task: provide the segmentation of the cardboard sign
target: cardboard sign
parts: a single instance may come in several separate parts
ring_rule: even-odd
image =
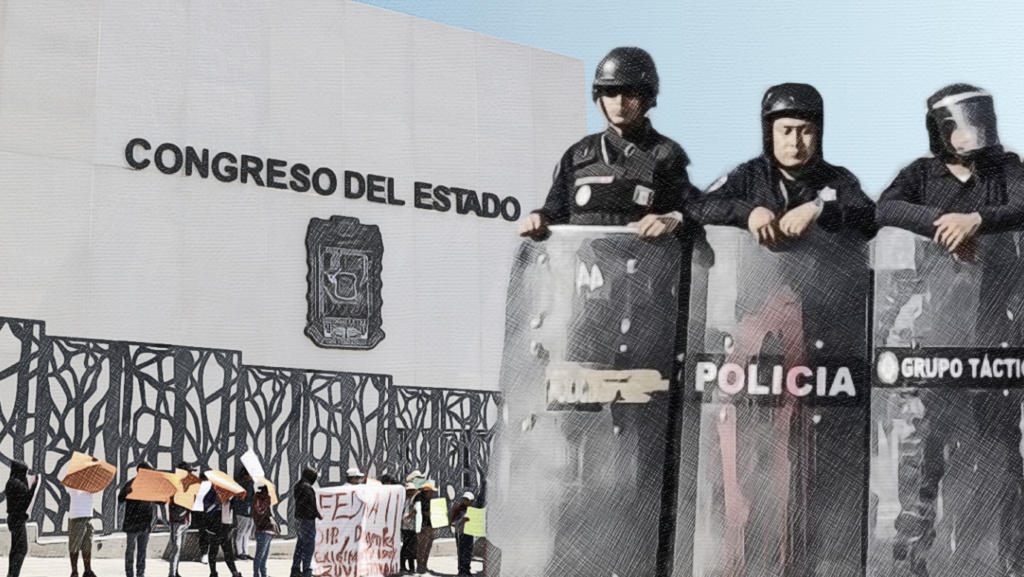
[[[34,491],[26,512],[30,517],[35,503],[42,485],[42,474],[25,477],[30,488],[34,482],[36,485]]]
[[[212,488],[210,481],[202,481],[200,485],[191,510],[195,512],[200,512],[204,511],[204,507],[203,502],[206,495]]]
[[[240,460],[252,479],[266,476],[265,472],[260,462],[258,457],[252,449],[250,449],[242,456]]]
[[[443,498],[436,498],[431,500],[430,514],[431,524],[435,530],[449,525],[447,499],[442,497]]]
[[[476,537],[485,537],[486,515],[486,511],[482,508],[468,507],[466,514],[467,520],[464,527],[465,534]]]
[[[415,529],[416,533],[420,533],[422,529],[423,514],[422,513],[422,505],[419,501],[414,504],[414,508],[416,512],[415,523]]]
[[[382,577],[399,573],[401,541],[401,524],[405,503],[405,487],[393,485],[351,485],[347,486],[322,488],[317,491],[317,503],[323,519],[319,522],[314,557],[314,575],[321,577]]]

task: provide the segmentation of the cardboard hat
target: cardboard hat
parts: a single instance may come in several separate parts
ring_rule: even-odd
[[[191,510],[195,503],[202,481],[190,471],[178,468],[175,473],[179,480],[180,484],[179,491],[172,497],[172,502],[177,505]]]
[[[352,467],[347,470],[346,475],[347,478],[356,477],[364,477],[364,474],[360,470],[360,469],[356,467]]]
[[[260,485],[261,486],[266,486],[269,494],[271,498],[271,505],[276,505],[279,501],[277,494],[276,488],[274,484],[264,477],[261,476],[254,478],[254,484],[258,489]]]
[[[180,478],[174,473],[166,473],[151,469],[139,468],[136,476],[131,483],[131,492],[127,495],[127,499],[134,500],[166,503],[180,490]]]
[[[75,451],[69,463],[68,471],[61,483],[66,487],[91,493],[101,492],[110,484],[116,475],[116,467],[110,464],[85,454]]]
[[[206,471],[206,477],[212,485],[212,489],[217,492],[217,498],[220,503],[224,503],[234,497],[245,498],[247,494],[246,490],[229,476],[221,471]]]
[[[408,490],[418,490],[418,489],[415,484],[414,484],[410,482],[405,484],[405,489]]]
[[[421,490],[426,491],[436,491],[436,488],[433,482],[434,481],[427,481],[421,486]]]
[[[473,501],[475,498],[472,492],[464,492],[463,499],[467,499],[471,501]]]

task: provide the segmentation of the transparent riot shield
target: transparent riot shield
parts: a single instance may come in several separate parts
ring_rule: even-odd
[[[675,356],[677,300],[681,248],[676,240],[647,241],[638,237],[632,227],[555,226],[545,242],[525,241],[518,250],[510,282],[506,321],[506,337],[500,381],[503,398],[502,414],[496,432],[488,483],[488,529],[487,572],[490,577],[612,577],[650,577],[656,574],[666,437],[669,426],[669,384]]]
[[[954,256],[932,241],[898,229],[882,229],[874,247],[875,288],[874,333],[875,357],[871,414],[871,507],[869,575],[996,576],[1019,575],[1024,567],[1024,513],[1021,496],[1024,467],[1021,456],[1021,387],[1024,383],[1024,355],[1021,320],[1024,291],[1020,232],[981,235]]]
[[[687,496],[680,492],[675,576],[769,577],[852,576],[863,575],[867,462],[868,310],[871,284],[867,241],[853,234],[830,234],[816,228],[803,238],[768,247],[759,245],[746,230],[706,226],[708,248],[694,250],[686,372],[686,404],[700,406],[698,446],[681,460],[680,488],[688,470],[695,470],[694,513],[685,506]],[[678,553],[686,544],[682,530],[689,521],[693,527],[691,559]]]

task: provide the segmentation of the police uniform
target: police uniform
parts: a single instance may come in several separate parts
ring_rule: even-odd
[[[749,216],[756,207],[769,208],[779,219],[784,213],[809,202],[822,203],[822,211],[814,225],[827,232],[857,231],[869,239],[876,232],[874,204],[863,191],[857,178],[847,169],[832,165],[820,158],[799,173],[795,180],[785,178],[770,153],[766,153],[740,165],[711,186],[701,202],[700,221],[702,225],[720,225],[747,228]]]
[[[698,190],[690,183],[687,172],[689,159],[680,145],[657,132],[646,118],[636,127],[620,136],[612,127],[600,133],[586,136],[567,150],[556,169],[554,180],[543,207],[535,212],[543,216],[552,224],[621,226],[639,220],[648,214],[666,214],[679,211],[684,219],[683,232],[691,228],[693,220],[687,218],[688,206],[697,198]]]
[[[1018,323],[1012,322],[1022,312],[1018,286],[1023,272],[1017,231],[1024,231],[1024,170],[1017,155],[1005,152],[998,140],[991,96],[970,85],[951,85],[929,98],[927,122],[933,157],[919,159],[902,169],[879,199],[877,213],[879,225],[898,227],[925,237],[915,255],[916,277],[894,285],[898,295],[885,295],[899,306],[910,294],[925,291],[931,295],[929,309],[939,314],[924,314],[914,323],[917,345],[925,347],[971,346],[976,347],[1024,346]],[[945,447],[951,433],[959,428],[959,420],[973,417],[988,452],[1000,458],[999,469],[1007,472],[1010,485],[990,489],[992,496],[1000,501],[999,557],[1010,572],[1021,570],[1021,533],[1024,527],[1016,510],[1020,505],[1020,475],[1024,465],[1020,452],[1020,400],[1015,392],[1009,400],[990,392],[971,394],[969,406],[962,412],[959,401],[945,389],[928,389],[920,393],[924,414],[911,440],[919,439],[921,447],[901,457],[899,474],[902,511],[896,522],[898,534],[894,554],[898,560],[911,554],[912,570],[925,575],[923,556],[914,548],[927,549],[933,536],[939,485],[945,474]],[[981,255],[979,286],[966,288],[978,291],[978,310],[967,310],[956,289],[958,274],[946,249],[932,244],[936,229],[934,222],[945,213],[969,214],[977,212],[982,220],[975,236],[961,245]],[[953,130],[968,126],[977,131],[977,149],[958,153],[949,142]],[[965,182],[953,175],[946,163],[969,161],[973,172]]]
[[[737,259],[736,327],[725,350],[739,363],[823,366],[865,362],[867,351],[867,305],[871,288],[867,243],[877,230],[874,205],[851,172],[822,159],[823,100],[817,90],[807,84],[781,84],[766,91],[761,107],[763,154],[741,164],[711,185],[694,210],[701,224],[747,229],[751,213],[760,206],[775,214],[775,227],[785,213],[811,202],[821,207],[817,219],[800,238],[787,238],[776,232],[775,241],[766,249],[726,251],[721,257]],[[864,411],[845,407],[811,410],[791,397],[741,397],[724,399],[717,428],[722,457],[726,526],[743,531],[725,530],[724,569],[745,563],[749,571],[783,571],[794,574],[821,574],[829,563],[852,568],[862,565],[858,527],[863,513],[861,480],[868,462],[863,452]],[[774,155],[773,124],[779,118],[805,119],[819,127],[817,151],[790,179],[783,173]],[[764,478],[763,465],[751,466],[752,461],[771,462],[780,476]],[[736,505],[746,500],[758,503],[755,513]],[[785,560],[776,557],[781,546],[792,554]],[[765,430],[763,439],[750,432]],[[768,491],[771,497],[756,497]]]

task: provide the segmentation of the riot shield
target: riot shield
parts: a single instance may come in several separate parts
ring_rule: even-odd
[[[1021,405],[1020,387],[1024,382],[1024,350],[1022,346],[1022,281],[1020,232],[982,235],[954,255],[932,241],[898,229],[882,229],[876,241],[873,262],[875,270],[874,352],[875,358],[872,399],[871,514],[869,568],[870,575],[1000,576],[1021,574],[1024,564],[1024,514],[1022,510]]]
[[[677,300],[681,247],[675,239],[652,241],[640,239],[632,227],[554,226],[544,242],[525,241],[518,250],[510,282],[506,321],[506,337],[500,380],[503,402],[489,475],[487,572],[490,577],[655,576],[668,418],[669,384],[675,356]]]
[[[767,247],[758,244],[746,230],[712,226],[706,228],[708,248],[694,251],[686,371],[686,405],[699,407],[700,420],[697,449],[682,459],[680,477],[695,469],[694,513],[686,507],[687,497],[681,490],[676,545],[676,576],[754,577],[807,576],[850,577],[863,574],[867,461],[868,311],[871,284],[867,241],[851,233],[828,233],[815,227],[804,237]],[[691,559],[679,553],[687,544],[683,529],[689,522],[693,527]]]

